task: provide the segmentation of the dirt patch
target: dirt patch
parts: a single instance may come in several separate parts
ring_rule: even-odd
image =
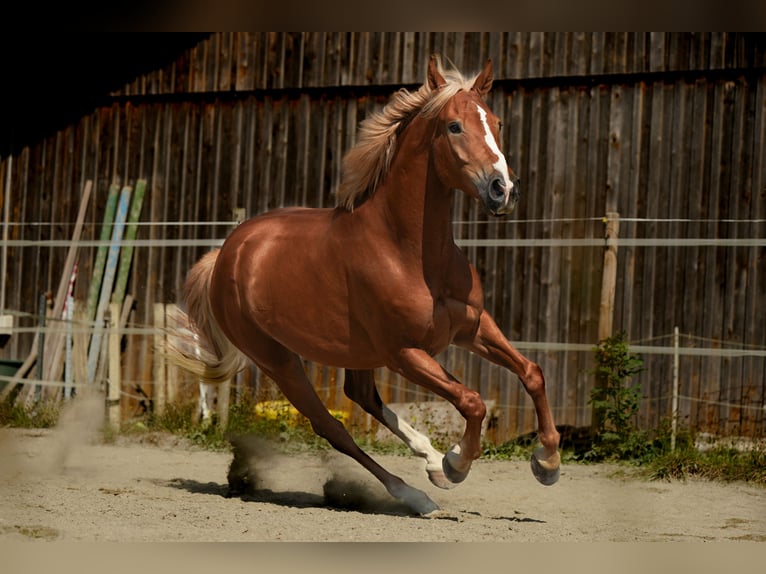
[[[414,457],[375,456],[381,464],[417,488],[425,491],[443,510],[428,518],[413,516],[406,507],[390,497],[379,483],[355,462],[333,451],[285,455],[260,438],[246,438],[234,444],[234,454],[201,450],[176,439],[157,436],[143,443],[122,439],[115,444],[101,444],[92,428],[68,435],[66,428],[53,431],[0,429],[0,540],[169,541],[722,541],[763,542],[766,529],[766,492],[762,487],[691,480],[684,482],[647,482],[633,477],[622,468],[606,465],[564,465],[558,485],[543,487],[533,479],[527,462],[477,460],[467,480],[450,492],[434,488],[427,479],[423,461]]]

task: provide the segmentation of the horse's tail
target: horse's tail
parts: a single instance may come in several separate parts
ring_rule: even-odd
[[[217,323],[213,315],[210,302],[210,286],[213,269],[220,250],[216,249],[204,255],[188,272],[184,287],[184,296],[187,312],[179,310],[176,319],[178,327],[173,333],[175,340],[167,346],[170,361],[208,382],[219,383],[230,379],[245,366],[244,356],[224,334]]]

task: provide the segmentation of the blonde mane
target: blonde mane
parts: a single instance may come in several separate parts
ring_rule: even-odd
[[[450,98],[462,90],[470,90],[478,74],[470,78],[465,77],[453,66],[445,70],[440,59],[436,58],[437,69],[447,83],[432,91],[427,81],[414,93],[403,88],[393,95],[383,109],[374,113],[360,123],[357,135],[357,143],[343,157],[341,182],[336,194],[338,205],[350,211],[373,193],[388,171],[396,146],[397,135],[412,119],[419,112],[427,117],[439,112]]]

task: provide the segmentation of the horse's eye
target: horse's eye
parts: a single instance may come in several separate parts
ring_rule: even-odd
[[[455,121],[448,123],[448,129],[450,133],[454,134],[458,134],[462,133],[462,127],[460,123],[456,121]]]

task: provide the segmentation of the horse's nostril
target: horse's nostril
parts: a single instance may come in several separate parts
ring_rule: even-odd
[[[499,200],[503,199],[505,195],[504,182],[501,178],[497,178],[492,181],[490,188],[490,195],[493,200]]]

